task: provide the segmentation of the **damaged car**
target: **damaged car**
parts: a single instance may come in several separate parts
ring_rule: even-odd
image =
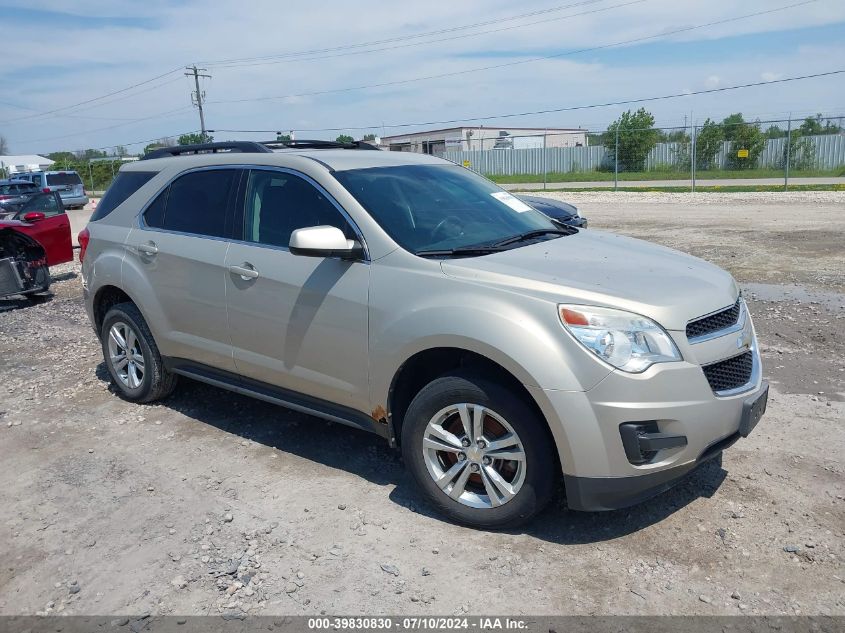
[[[58,195],[54,192],[40,194],[31,198],[14,211],[0,214],[0,299],[17,294],[31,297],[48,291],[51,282],[49,267],[73,260],[70,223]]]

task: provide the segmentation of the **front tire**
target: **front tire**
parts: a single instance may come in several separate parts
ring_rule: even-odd
[[[158,400],[169,395],[176,386],[177,376],[172,374],[165,368],[156,344],[147,324],[137,307],[131,303],[122,303],[114,306],[107,312],[103,321],[100,336],[105,362],[110,376],[120,395],[126,400],[142,403]]]
[[[520,397],[501,385],[481,377],[457,373],[436,379],[421,390],[409,405],[402,428],[402,449],[404,460],[427,500],[439,511],[456,522],[483,529],[498,529],[514,527],[529,520],[546,506],[552,497],[558,479],[553,445],[544,422]]]

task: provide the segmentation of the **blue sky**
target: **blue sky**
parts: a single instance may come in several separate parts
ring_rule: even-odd
[[[0,0],[3,29],[0,72],[0,130],[14,154],[128,145],[134,151],[153,139],[198,129],[198,116],[190,101],[191,80],[183,76],[183,65],[202,62],[213,78],[204,81],[208,126],[213,129],[276,130],[346,127],[356,137],[368,131],[391,133],[389,125],[585,105],[663,94],[689,92],[845,68],[845,4],[840,0],[821,0],[747,19],[731,18],[793,4],[802,0],[687,0],[548,0],[520,3],[501,0],[430,1],[425,3],[388,3],[377,0],[312,2],[259,0],[241,2],[76,0],[71,8],[63,0]],[[687,119],[721,118],[734,111],[765,119],[820,112],[845,116],[845,75],[813,80],[648,103],[660,125],[681,125]],[[510,119],[508,125],[602,128],[626,109],[618,106]],[[266,58],[254,65],[227,65],[213,61],[279,55],[394,38],[397,42],[284,60]],[[659,39],[573,54],[566,52],[659,35]],[[417,34],[491,21],[495,23],[415,40]],[[264,138],[268,133],[220,132],[216,138]],[[307,96],[290,96],[381,83],[393,85]],[[560,57],[486,70],[475,69],[563,53]],[[670,35],[665,33],[716,21],[724,23]],[[335,137],[337,132],[311,132],[310,137]],[[533,11],[547,11],[532,17],[513,18]],[[399,83],[434,75],[440,78]],[[449,41],[429,42],[458,35]]]

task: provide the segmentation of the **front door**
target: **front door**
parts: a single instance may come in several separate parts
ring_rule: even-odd
[[[350,239],[357,237],[350,223],[327,193],[310,180],[285,170],[253,169],[246,177],[233,235],[241,231],[242,242],[233,241],[226,256],[226,289],[230,333],[238,373],[253,379],[368,413],[368,340],[367,336],[369,264],[332,258],[295,256],[287,249],[293,229],[329,224],[342,229]]]

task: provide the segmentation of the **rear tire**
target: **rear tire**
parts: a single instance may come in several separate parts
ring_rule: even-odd
[[[522,399],[499,384],[481,377],[456,372],[434,380],[418,393],[407,410],[402,429],[402,451],[405,462],[426,499],[440,512],[452,520],[475,528],[498,529],[514,527],[531,519],[550,502],[559,479],[553,445],[544,421]]]
[[[132,303],[127,302],[114,305],[107,313],[103,321],[100,336],[105,362],[111,378],[119,394],[126,400],[142,403],[150,402],[161,399],[171,394],[177,384],[177,376],[171,373],[165,368],[157,346],[147,324],[137,307]]]

